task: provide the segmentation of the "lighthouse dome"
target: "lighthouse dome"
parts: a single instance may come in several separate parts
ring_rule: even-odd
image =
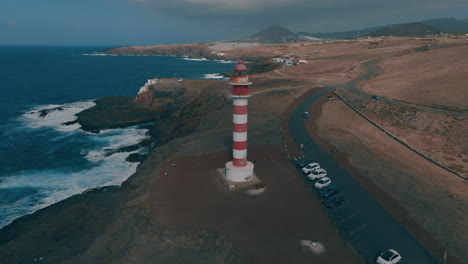
[[[234,71],[247,71],[247,67],[243,64],[242,60],[239,60],[234,69]]]

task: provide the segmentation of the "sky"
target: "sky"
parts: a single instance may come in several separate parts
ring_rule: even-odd
[[[234,39],[251,35],[272,24],[279,24],[295,32],[303,31],[312,32],[331,32],[352,30],[398,23],[412,22],[435,18],[450,17],[458,19],[468,19],[468,0],[295,0],[0,0],[0,45],[145,45],[191,43]]]

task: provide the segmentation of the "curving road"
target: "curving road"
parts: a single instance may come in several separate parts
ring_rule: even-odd
[[[350,92],[362,97],[371,98],[372,95],[364,92],[357,88],[357,84],[362,81],[372,78],[380,74],[380,70],[376,68],[375,63],[376,63],[383,59],[376,59],[367,62],[363,64],[367,70],[367,74],[362,76],[347,83],[342,85],[335,85],[332,87],[342,87]],[[458,112],[436,108],[427,107],[409,103],[407,103],[382,97],[378,100],[391,104],[401,106],[405,106],[415,108],[422,111],[431,112],[455,116],[468,117],[468,114],[460,112]]]
[[[347,200],[345,204],[335,209],[328,209],[329,216],[335,223],[337,227],[358,252],[365,259],[366,263],[374,263],[379,253],[389,248],[395,249],[403,256],[403,263],[412,263],[423,264],[436,262],[422,245],[408,232],[387,212],[327,153],[320,148],[310,137],[305,127],[302,113],[308,110],[315,101],[338,86],[329,86],[326,88],[310,96],[301,103],[293,112],[289,122],[290,131],[298,144],[303,144],[304,152],[326,169],[332,180],[340,189],[342,196]],[[353,87],[362,80],[375,76],[378,72],[370,70],[368,73],[339,87]],[[367,68],[377,60],[365,64]],[[304,179],[312,188],[311,181]]]

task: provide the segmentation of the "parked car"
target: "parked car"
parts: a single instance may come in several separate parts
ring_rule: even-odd
[[[320,168],[316,170],[313,170],[309,173],[307,177],[311,180],[315,180],[326,176],[327,174],[326,170],[322,168]]]
[[[303,115],[304,118],[309,118],[310,116],[308,112],[304,112]]]
[[[320,165],[318,163],[314,162],[312,163],[310,163],[303,167],[301,170],[303,173],[307,173],[307,174],[311,172],[313,170],[315,170],[320,169]]]
[[[332,184],[327,187],[323,189],[319,192],[319,195],[324,198],[328,198],[334,195],[335,194],[339,193],[339,188],[335,185]]]
[[[400,263],[402,259],[401,255],[395,250],[393,249],[389,249],[380,254],[376,261],[377,264],[391,264]]]
[[[371,98],[374,99],[379,100],[382,98],[380,96],[376,95],[372,95]]]
[[[330,208],[334,208],[344,203],[345,201],[343,197],[339,196],[335,196],[333,197],[332,197],[323,201],[323,202],[325,206]]]
[[[320,189],[321,189],[330,185],[331,183],[331,179],[327,177],[322,177],[324,178],[319,179],[314,185],[315,188]]]

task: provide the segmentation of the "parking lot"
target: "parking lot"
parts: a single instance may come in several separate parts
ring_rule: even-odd
[[[329,87],[310,96],[294,110],[289,121],[289,128],[296,142],[301,145],[303,151],[309,159],[319,163],[321,168],[327,169],[327,175],[340,190],[340,195],[344,197],[345,203],[333,209],[324,208],[329,216],[330,220],[334,223],[339,231],[363,257],[367,263],[375,263],[376,259],[381,252],[392,248],[397,250],[402,256],[405,263],[436,263],[425,248],[386,211],[374,200],[372,196],[349,175],[335,160],[310,138],[304,124],[303,113],[307,111],[313,102],[334,88]],[[306,186],[311,189],[311,195],[315,195],[319,200],[318,191],[313,187],[313,183],[298,170]]]

